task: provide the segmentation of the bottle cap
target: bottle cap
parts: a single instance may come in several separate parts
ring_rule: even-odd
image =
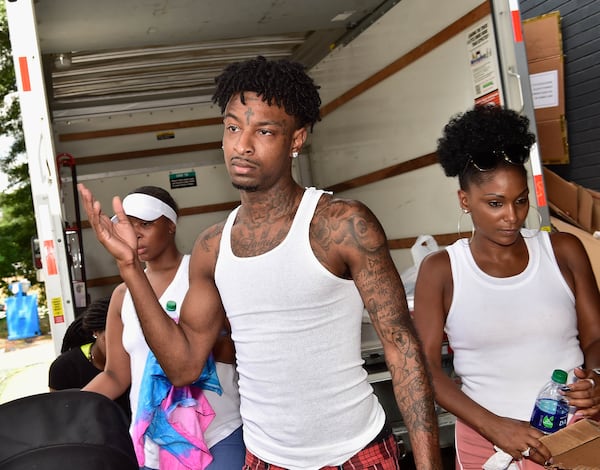
[[[552,376],[552,380],[560,384],[566,384],[568,375],[566,371],[560,369],[556,369],[555,371],[554,369]]]
[[[176,309],[176,305],[177,305],[175,301],[169,300],[166,304],[166,310],[169,311],[175,311]]]

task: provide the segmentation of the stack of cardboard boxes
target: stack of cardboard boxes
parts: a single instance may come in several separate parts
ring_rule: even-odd
[[[572,182],[567,181],[548,169],[544,167],[544,178],[549,207],[556,216],[551,218],[552,225],[560,231],[572,233],[580,239],[587,251],[596,279],[598,287],[600,288],[600,193],[583,187]]]
[[[541,158],[544,164],[560,164],[569,162],[569,154],[565,113],[564,74],[564,59],[563,54],[560,13],[553,12],[523,21],[523,28],[535,114]]]
[[[543,164],[569,164],[569,152],[565,114],[564,69],[560,12],[554,12],[524,21],[523,26],[533,99],[540,154]],[[556,216],[552,218],[552,223],[558,230],[573,233],[582,241],[588,253],[600,289],[600,193],[565,180],[545,167],[544,177],[549,207]],[[600,470],[600,423],[590,420],[583,420],[551,435],[540,439],[552,453],[554,462],[546,468],[566,470]]]

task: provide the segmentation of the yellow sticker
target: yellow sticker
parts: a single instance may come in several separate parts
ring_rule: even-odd
[[[55,324],[64,323],[64,314],[62,298],[60,297],[55,297],[50,300],[52,311],[53,319]]]

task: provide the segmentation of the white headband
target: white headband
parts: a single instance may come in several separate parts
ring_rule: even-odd
[[[175,210],[158,198],[146,194],[138,193],[133,193],[126,196],[123,200],[123,209],[126,215],[138,218],[138,219],[146,221],[153,221],[164,215],[166,217],[175,223],[177,222],[177,216]]]

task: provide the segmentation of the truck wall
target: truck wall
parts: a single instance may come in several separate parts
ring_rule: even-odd
[[[391,250],[399,271],[412,265],[409,247],[418,234],[455,234],[459,211],[456,197],[457,181],[444,176],[438,165],[434,164],[349,189],[336,190],[337,185],[433,153],[443,126],[451,115],[473,105],[474,96],[465,29],[446,39],[428,53],[338,106],[331,105],[341,96],[423,44],[450,24],[486,2],[467,0],[440,2],[433,0],[403,0],[348,45],[336,48],[309,72],[319,84],[325,112],[322,121],[316,124],[301,158],[305,170],[302,184],[334,189],[339,196],[357,199],[366,203],[381,220],[389,239],[400,240]],[[173,126],[173,138],[161,140],[162,133],[141,131],[126,135],[90,138],[80,133],[104,129],[131,128],[153,124],[219,117],[220,111],[213,104],[92,116],[73,121],[56,120],[54,127],[57,153],[67,152],[77,160],[77,179],[92,189],[106,212],[112,213],[111,200],[113,195],[123,196],[136,187],[149,184],[169,188],[169,173],[195,170],[198,186],[170,190],[182,209],[217,204],[233,204],[239,197],[227,178],[220,148],[140,158],[128,158],[107,162],[107,156],[148,149],[165,148],[221,141],[221,124],[179,129]],[[111,258],[98,243],[84,220],[83,241],[89,292],[92,298],[109,293],[115,284],[118,271]],[[181,250],[190,251],[198,232],[227,216],[227,209],[185,216],[180,219],[177,237]],[[72,201],[64,200],[66,213],[73,213]],[[102,163],[88,163],[98,156]],[[492,21],[488,13],[482,19]],[[481,18],[469,25],[474,27]]]
[[[422,57],[327,115],[314,133],[311,143],[310,154],[315,184],[323,187],[416,158],[434,151],[443,126],[451,115],[472,106],[474,98],[465,31],[461,32]],[[353,86],[376,73],[390,63],[403,56],[480,4],[477,0],[444,1],[401,1],[377,23],[346,47],[334,51],[311,71],[320,85],[323,102],[327,103],[343,93],[345,87]],[[438,234],[455,232],[459,213],[456,195],[457,181],[444,176],[439,164],[425,167],[341,193],[343,197],[358,199],[366,203],[380,219],[390,240],[423,234]],[[396,249],[391,252],[400,271],[413,264],[408,249]]]

